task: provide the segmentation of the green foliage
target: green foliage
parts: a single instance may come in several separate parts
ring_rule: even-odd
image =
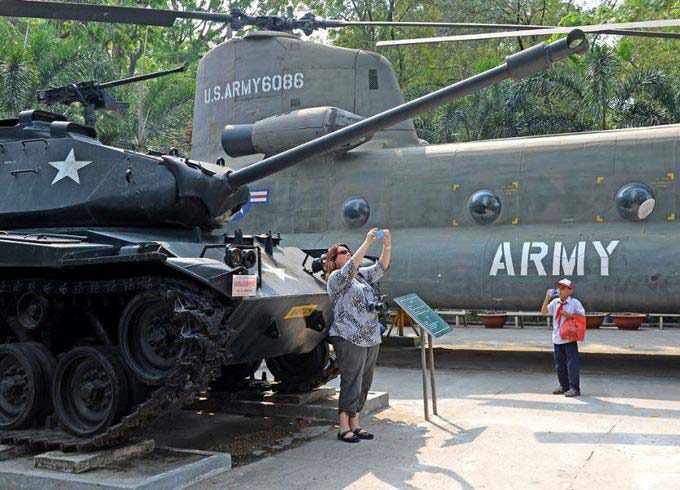
[[[184,135],[191,126],[195,70],[199,59],[208,49],[225,38],[226,26],[199,22],[181,21],[169,29],[97,23],[60,22],[20,19],[0,19],[0,35],[6,41],[0,45],[0,117],[14,117],[19,111],[30,108],[38,108],[66,114],[69,118],[82,122],[82,114],[78,105],[67,107],[59,106],[39,107],[35,100],[36,90],[87,80],[108,81],[186,64],[187,73],[114,89],[113,93],[116,98],[131,103],[127,112],[99,112],[97,129],[103,143],[144,151],[149,146],[168,148],[174,146],[187,147]],[[155,8],[204,9],[218,10],[223,4],[218,0],[171,1],[165,0],[145,0],[144,4]],[[100,3],[139,6],[136,0],[96,1]]]
[[[35,107],[35,90],[85,80],[110,80],[187,64],[187,73],[115,89],[116,98],[130,102],[129,111],[98,113],[98,132],[105,143],[133,149],[187,147],[186,134],[191,127],[195,70],[200,57],[227,36],[226,26],[195,21],[179,21],[171,28],[15,19],[0,19],[0,116],[12,117],[25,108]],[[593,47],[585,57],[571,59],[552,70],[516,83],[503,83],[417,117],[415,122],[420,138],[436,143],[673,123],[680,121],[680,41],[631,37],[591,36]],[[290,3],[298,15],[311,10],[319,17],[369,21],[385,20],[512,23],[568,26],[679,17],[680,0],[605,0],[593,9],[579,8],[570,0],[344,0],[266,0],[259,2],[236,0],[228,4],[252,14],[282,14]],[[392,64],[407,101],[414,98],[497,65],[508,55],[543,39],[515,39],[412,46],[380,51]],[[315,39],[345,47],[373,50],[377,40],[443,35],[469,31],[427,28],[360,27],[315,34]],[[224,11],[229,7],[224,0],[74,0],[82,2],[196,10]],[[83,121],[79,107],[38,107],[63,113],[74,119]]]

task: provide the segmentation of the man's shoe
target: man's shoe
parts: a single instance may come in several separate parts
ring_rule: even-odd
[[[580,392],[576,390],[572,389],[567,390],[569,391],[564,392],[564,395],[567,397],[575,397],[580,396]]]
[[[552,394],[556,395],[560,395],[565,394],[565,390],[561,387],[558,387],[552,391]]]

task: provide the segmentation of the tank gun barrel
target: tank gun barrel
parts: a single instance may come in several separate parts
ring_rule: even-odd
[[[168,75],[185,71],[185,66],[181,66],[176,68],[139,75],[114,81],[106,82],[97,84],[98,88],[103,89],[107,89],[120,86],[157,78]]]
[[[507,57],[503,64],[491,69],[380,113],[308,142],[227,174],[228,182],[232,188],[237,188],[276,173],[307,159],[320,156],[359,139],[433,109],[438,106],[496,84],[508,78],[519,80],[548,68],[554,63],[574,54],[586,52],[589,46],[582,30],[574,29],[566,37],[548,44],[542,43]]]

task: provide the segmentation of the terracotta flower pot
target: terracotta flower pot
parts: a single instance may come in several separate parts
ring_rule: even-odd
[[[586,313],[586,329],[598,329],[603,323],[605,317],[605,313]]]
[[[507,319],[507,314],[503,313],[482,313],[477,315],[486,328],[501,328],[505,323]]]
[[[632,313],[619,313],[617,314],[610,314],[610,317],[614,323],[619,329],[630,330],[636,330],[641,326],[645,319],[647,315]]]

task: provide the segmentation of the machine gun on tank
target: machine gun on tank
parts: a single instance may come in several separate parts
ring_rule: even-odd
[[[126,102],[117,101],[107,90],[112,88],[157,78],[185,71],[185,66],[177,68],[149,73],[113,81],[101,83],[94,81],[87,81],[69,84],[64,86],[37,91],[36,98],[38,102],[47,105],[63,104],[68,105],[81,102],[84,111],[85,125],[95,128],[96,122],[96,110],[126,110],[130,105]]]

